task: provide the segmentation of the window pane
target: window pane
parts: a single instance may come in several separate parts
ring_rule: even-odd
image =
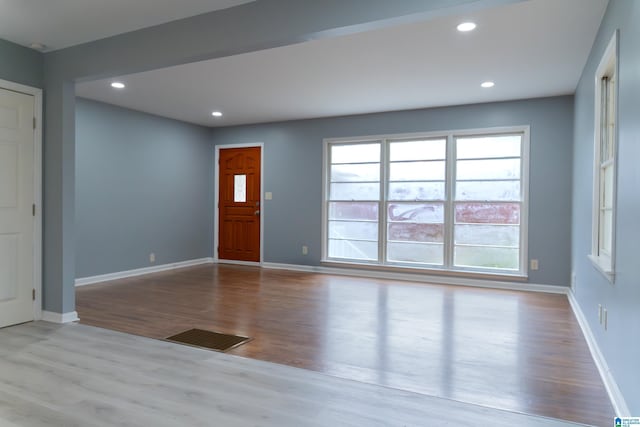
[[[436,140],[402,141],[392,142],[390,144],[390,161],[436,160],[444,160],[446,157],[446,139],[438,139]]]
[[[457,223],[474,223],[497,224],[520,224],[520,205],[516,203],[457,203],[455,206],[455,217]]]
[[[389,183],[389,200],[444,200],[445,191],[444,182],[405,182],[401,183]]]
[[[329,221],[329,237],[335,239],[352,239],[373,240],[377,241],[378,237],[378,223],[376,222],[371,223],[363,222],[332,221]]]
[[[607,122],[606,124],[607,130],[606,134],[608,139],[607,147],[608,149],[606,159],[613,159],[615,150],[616,118],[616,105],[615,101],[616,93],[615,78],[608,78],[607,103]],[[612,77],[616,72],[612,71]]]
[[[378,162],[373,164],[349,164],[331,165],[331,182],[351,182],[374,181],[380,181],[380,166]]]
[[[246,202],[246,175],[242,174],[243,175],[234,175],[234,202],[242,203]]]
[[[456,183],[456,200],[501,201],[519,201],[521,197],[520,190],[520,181],[478,181],[468,182],[460,181]]]
[[[328,250],[328,257],[334,258],[369,260],[374,261],[378,259],[378,242],[373,242],[359,241],[339,240],[329,239]]]
[[[520,179],[520,159],[491,159],[489,160],[473,160],[457,161],[456,174],[458,180],[473,179]]]
[[[602,163],[613,158],[614,154],[615,122],[615,84],[613,79],[605,76],[602,80],[601,93],[602,98],[601,105],[601,121],[600,125],[601,141],[601,150],[600,159]]]
[[[331,220],[335,219],[352,220],[367,220],[378,221],[378,203],[369,203],[357,202],[353,203],[349,202],[331,202],[329,205],[329,219]]]
[[[600,103],[600,162],[608,160],[608,139],[607,135],[608,131],[607,124],[608,120],[608,116],[607,112],[609,103],[607,93],[609,88],[608,84],[608,80],[609,80],[607,76],[603,76],[600,81],[601,98]]]
[[[380,162],[380,143],[364,143],[362,144],[338,145],[340,144],[331,145],[331,164],[340,163],[355,163]]]
[[[504,269],[515,270],[519,270],[519,249],[496,248],[477,246],[456,246],[454,250],[454,262],[456,266],[481,268]]]
[[[608,208],[613,208],[613,190],[614,186],[613,165],[610,165],[604,169],[603,174],[603,180],[602,187],[603,198],[601,207]]]
[[[456,147],[457,159],[482,158],[513,157],[519,157],[521,154],[521,143],[522,135],[500,135],[502,136],[464,137],[456,138]]]
[[[401,223],[391,223],[388,227],[387,239],[390,241],[426,242],[442,243],[444,240],[444,224],[423,224]]]
[[[412,162],[390,163],[390,181],[409,181],[432,180],[445,180],[445,161],[437,162]]]
[[[439,244],[398,243],[387,243],[387,260],[393,262],[404,262],[428,264],[442,265],[443,261],[443,245]]]
[[[330,188],[330,200],[378,200],[380,196],[380,188],[379,183],[333,183]]]
[[[611,210],[605,210],[601,212],[601,239],[600,248],[604,250],[610,254],[612,249],[612,226],[613,214]]]
[[[601,138],[600,151],[601,149],[600,158],[600,163],[605,162],[609,159],[609,155],[611,151],[609,145],[611,141],[608,135],[609,129],[606,123],[606,116],[607,112],[603,108],[602,112],[603,116],[603,120],[601,130]]]
[[[455,225],[455,244],[486,245],[519,247],[519,226],[490,225]]]
[[[387,210],[387,214],[389,222],[432,223],[440,223],[444,222],[444,206],[440,203],[389,203]]]
[[[393,242],[387,244],[387,261],[394,262],[405,262],[425,264],[440,265],[444,262],[444,246],[440,244],[400,243]]]

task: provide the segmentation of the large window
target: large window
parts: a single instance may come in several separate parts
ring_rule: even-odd
[[[372,140],[327,140],[325,154],[325,185],[324,260],[329,261],[431,269],[471,271],[517,275],[526,275],[526,209],[528,130],[524,128],[418,135],[407,137],[390,136]]]
[[[615,201],[616,185],[617,103],[617,36],[616,32],[607,48],[596,73],[595,104],[595,113],[594,181],[593,198],[594,202],[593,215],[592,250],[591,258],[595,265],[612,281],[614,276]]]

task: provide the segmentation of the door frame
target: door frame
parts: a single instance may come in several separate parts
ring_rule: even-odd
[[[33,159],[34,179],[34,198],[33,202],[36,206],[33,227],[33,287],[35,290],[35,298],[33,302],[33,316],[34,320],[42,320],[42,314],[42,219],[43,221],[42,213],[43,209],[42,196],[42,118],[43,114],[42,89],[37,88],[1,79],[0,80],[0,89],[4,89],[29,95],[34,96],[34,115],[35,119],[34,140],[34,155]]]
[[[214,263],[222,263],[261,266],[264,261],[264,214],[265,210],[264,199],[264,143],[259,142],[253,143],[225,144],[215,146],[214,181],[214,216],[213,239],[213,245],[212,250]],[[220,167],[219,163],[220,155],[220,150],[224,149],[241,148],[250,148],[259,146],[260,150],[260,237],[260,262],[230,260],[220,259],[218,251],[219,239],[219,177]]]

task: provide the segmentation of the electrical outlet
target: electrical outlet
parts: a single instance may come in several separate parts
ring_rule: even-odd
[[[149,258],[150,263],[155,263],[156,258],[155,257],[155,253],[150,253]]]
[[[303,255],[307,255],[308,253],[308,246],[304,245],[302,247],[302,253]]]
[[[599,323],[602,324],[603,316],[603,309],[601,304],[599,304],[598,307],[598,315]]]
[[[538,259],[531,259],[530,264],[531,271],[532,270],[538,270],[539,268],[539,263]]]

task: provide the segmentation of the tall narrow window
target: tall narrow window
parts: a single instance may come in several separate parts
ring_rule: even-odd
[[[522,275],[526,274],[526,207],[528,136],[527,128],[478,131],[473,133],[444,132],[407,137],[390,135],[377,141],[352,141],[345,139],[327,141],[325,211],[323,261],[376,264],[386,266]]]
[[[454,266],[464,267],[518,271],[520,267],[520,222],[523,200],[521,173],[522,134],[456,138],[456,161],[454,243]]]
[[[615,80],[610,76],[604,76],[601,80],[601,87],[603,104],[601,112],[601,130],[599,178],[600,182],[599,201],[599,254],[611,256],[612,246],[613,202],[614,179],[615,167],[614,149],[615,129]]]
[[[346,144],[337,144],[330,147],[329,193],[328,202],[328,256],[332,258],[371,261],[377,261],[379,257],[378,243],[379,239],[379,218],[381,194],[380,177],[381,142]]]
[[[593,198],[594,202],[593,217],[592,248],[591,258],[594,263],[609,279],[613,281],[614,262],[616,170],[617,120],[617,32],[607,48],[596,73],[595,103],[596,107],[595,126],[594,168],[594,185]]]
[[[442,265],[444,261],[444,212],[446,169],[446,138],[424,140],[389,141],[389,171],[387,205],[386,209],[387,221],[387,262],[403,262],[427,265]]]

